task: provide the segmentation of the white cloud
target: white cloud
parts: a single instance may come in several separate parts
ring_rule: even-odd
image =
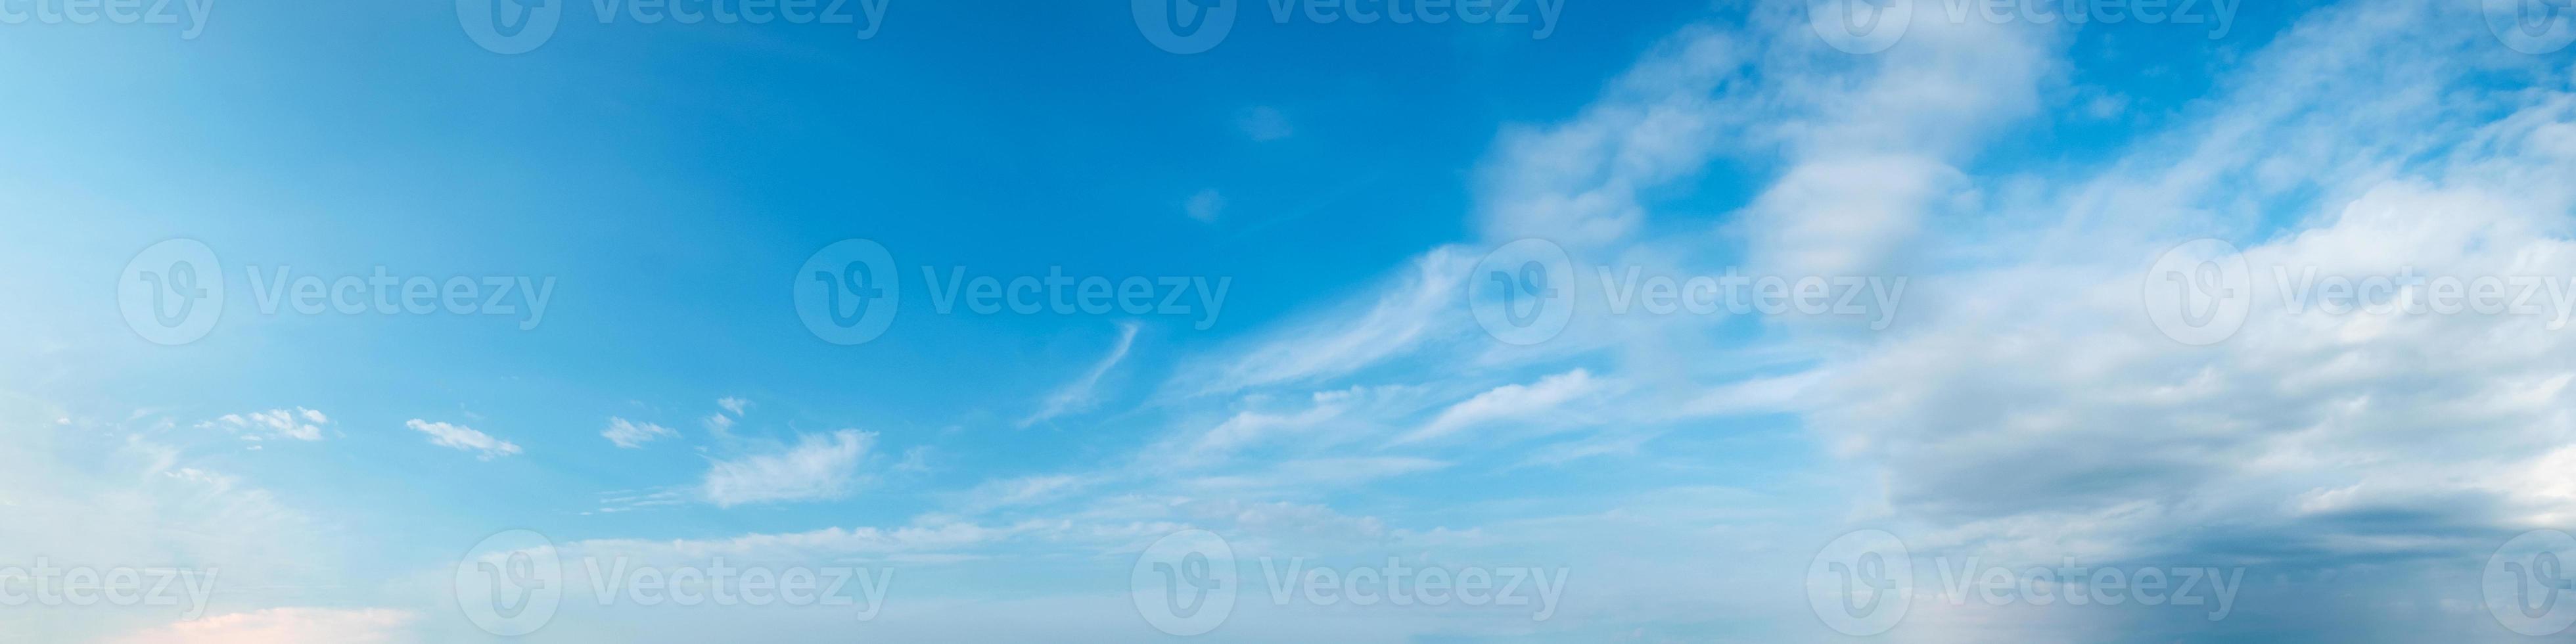
[[[1476,259],[1463,248],[1443,246],[1413,259],[1411,269],[1373,290],[1364,298],[1341,302],[1278,331],[1269,332],[1246,347],[1213,356],[1187,368],[1165,388],[1182,395],[1229,393],[1252,387],[1299,383],[1345,374],[1418,349],[1426,342],[1464,338],[1474,324],[1462,307],[1465,279]]]
[[[2066,213],[2032,245],[1991,249],[1981,268],[1928,277],[1907,323],[1875,344],[1830,362],[1788,396],[1836,449],[1882,476],[1883,511],[1940,528],[1917,546],[2031,553],[2078,551],[2099,557],[2166,555],[2373,562],[2477,552],[2491,537],[2576,517],[2576,497],[2543,472],[2566,463],[2576,404],[2566,393],[2576,365],[2576,340],[2548,327],[2553,315],[2319,313],[2293,311],[2283,282],[2311,269],[2334,276],[2576,276],[2576,242],[2566,235],[2576,204],[2576,135],[2576,97],[2561,89],[2493,88],[2475,62],[2495,45],[2478,27],[2473,4],[2366,2],[2316,11],[2218,86],[2233,89],[2184,114],[2170,134],[2146,138],[2104,173],[2055,193],[2035,211]],[[2249,317],[2230,340],[2188,348],[2157,333],[2139,300],[2154,255],[2195,235],[2237,238],[2252,269]]]
[[[1527,385],[1515,384],[1498,387],[1451,406],[1425,425],[1393,441],[1397,444],[1414,443],[1440,438],[1471,427],[1496,422],[1543,422],[1551,419],[1545,417],[1561,406],[1601,391],[1605,386],[1582,368],[1549,376]]]
[[[406,426],[427,435],[433,444],[458,450],[477,453],[477,459],[488,461],[495,458],[520,454],[522,450],[518,445],[489,435],[469,427],[441,422],[430,422],[420,419],[413,419],[406,422]]]
[[[228,589],[302,587],[339,583],[331,571],[348,563],[341,539],[335,538],[328,522],[318,521],[243,476],[217,466],[232,459],[145,438],[177,429],[165,420],[146,426],[99,422],[0,388],[0,446],[0,505],[6,506],[10,529],[0,531],[0,552],[41,554],[62,567],[158,566],[220,568],[214,605],[220,606],[234,597]],[[108,634],[134,631],[190,609],[179,587],[171,591],[182,603],[166,611],[73,611],[81,614],[15,611],[6,619],[8,636],[29,641],[98,641]]]
[[[737,417],[742,416],[751,404],[748,400],[738,397],[725,397],[719,399],[716,404],[730,414]]]
[[[637,423],[623,418],[612,417],[608,428],[600,434],[619,447],[631,449],[640,448],[643,444],[662,438],[677,437],[676,431],[651,423]]]
[[[1095,390],[1103,377],[1126,357],[1140,328],[1137,323],[1120,323],[1120,335],[1108,354],[1080,377],[1047,397],[1038,412],[1020,422],[1018,426],[1027,427],[1066,414],[1088,410],[1096,403]]]
[[[735,460],[714,462],[705,476],[701,490],[707,499],[721,507],[761,503],[826,500],[843,498],[850,494],[859,479],[857,468],[874,444],[876,434],[854,430],[843,430],[827,435],[804,435],[796,446],[780,453],[757,455]]]
[[[1225,199],[1216,189],[1210,188],[1196,193],[1185,202],[1185,213],[1191,218],[1199,221],[1212,223],[1222,212],[1226,204]]]
[[[202,429],[223,429],[238,435],[244,440],[257,441],[272,439],[318,441],[323,439],[323,427],[331,423],[323,412],[301,407],[291,409],[280,409],[242,414],[230,414],[197,425]]]

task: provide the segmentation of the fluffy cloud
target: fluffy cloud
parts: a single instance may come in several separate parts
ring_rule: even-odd
[[[739,459],[713,462],[700,488],[707,500],[723,507],[748,504],[838,499],[849,495],[860,478],[856,469],[875,443],[876,434],[854,430],[842,430],[831,434],[802,436],[798,444],[780,453],[755,455]]]
[[[223,429],[238,435],[244,440],[257,441],[272,439],[311,441],[323,440],[323,427],[332,421],[322,412],[302,407],[291,409],[280,409],[242,414],[231,414],[197,425],[203,429]]]

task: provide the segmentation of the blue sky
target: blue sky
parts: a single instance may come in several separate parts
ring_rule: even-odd
[[[8,93],[0,120],[0,338],[0,627],[0,641],[600,642],[705,640],[1393,642],[2532,640],[2573,607],[2511,617],[2499,566],[2576,529],[2576,436],[2564,302],[2576,302],[2574,16],[2516,31],[2509,2],[2199,2],[2170,18],[2075,24],[2027,17],[2103,6],[2041,1],[1993,18],[1962,2],[1852,2],[1914,12],[1866,33],[1835,29],[1846,2],[1522,2],[1497,20],[1359,24],[1316,0],[887,4],[880,24],[642,22],[629,4],[564,3],[554,29],[507,48],[476,40],[489,3],[168,5],[174,24],[72,23],[53,2],[0,2]],[[642,605],[623,570],[698,571],[720,564],[885,580],[818,605]],[[1189,310],[977,311],[939,292],[953,277],[1049,277],[1127,282]],[[40,561],[62,567],[200,574],[212,591],[173,605],[15,601]],[[2445,279],[2533,286],[2526,310],[2324,312],[2313,283],[2425,274],[2393,298],[2425,301]],[[835,338],[818,326],[813,268],[849,266],[848,239],[879,249],[899,296],[882,331]],[[1691,298],[1693,278],[1812,280],[1849,306],[1654,311],[1656,277]],[[2093,569],[2234,577],[2199,605],[2034,600],[2106,587]],[[1491,606],[1428,599],[1418,575],[1364,606],[1348,590],[1398,568],[1528,579]],[[477,563],[537,553],[559,606],[495,618]],[[180,276],[177,257],[223,289],[183,331],[146,315]],[[1202,52],[1174,53],[1146,15],[1234,11]],[[2193,291],[2159,300],[2169,260],[2228,290],[2213,335]],[[403,310],[405,281],[464,297]],[[385,275],[338,310],[332,284]],[[1854,583],[1893,560],[1911,583]],[[1869,587],[1906,609],[1854,608]],[[1525,295],[1550,324],[1517,324]]]

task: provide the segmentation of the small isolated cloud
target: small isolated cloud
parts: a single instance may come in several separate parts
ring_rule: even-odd
[[[1257,142],[1265,142],[1287,138],[1294,133],[1293,127],[1284,114],[1274,108],[1266,106],[1260,106],[1248,109],[1238,121],[1238,126],[1245,135]]]
[[[520,454],[522,449],[513,443],[499,439],[469,427],[441,422],[430,422],[419,419],[413,419],[406,422],[407,427],[428,435],[432,444],[470,452],[478,452],[478,459],[488,461],[498,457]]]
[[[1220,215],[1226,204],[1224,198],[1217,190],[1210,188],[1201,191],[1192,196],[1185,204],[1185,211],[1188,216],[1199,221],[1211,223]]]
[[[638,423],[622,418],[613,417],[608,428],[600,434],[620,447],[630,449],[639,448],[644,444],[661,438],[676,437],[678,432],[653,423]]]
[[[410,611],[383,609],[276,608],[248,613],[221,615],[149,629],[121,638],[108,640],[109,644],[157,644],[167,642],[187,642],[193,644],[386,644],[415,641],[407,632],[420,616]]]
[[[847,497],[858,479],[857,468],[875,442],[876,434],[845,429],[828,435],[804,435],[795,447],[782,453],[757,455],[735,460],[714,462],[705,476],[702,490],[708,500],[721,507],[762,503],[825,500]]]
[[[197,425],[202,429],[223,429],[240,436],[243,440],[258,441],[274,439],[285,440],[319,441],[323,439],[322,428],[331,421],[323,412],[301,407],[291,409],[280,409],[242,414],[230,414]]]
[[[718,413],[708,415],[701,420],[702,425],[713,435],[721,438],[730,436],[730,431],[752,403],[745,399],[737,397],[723,397],[716,402],[722,410]]]

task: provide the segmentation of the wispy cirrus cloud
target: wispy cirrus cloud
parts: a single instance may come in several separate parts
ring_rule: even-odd
[[[427,435],[432,444],[457,450],[475,453],[479,460],[489,461],[497,458],[520,454],[522,450],[520,446],[509,441],[499,439],[470,427],[442,422],[432,422],[421,419],[413,419],[406,422],[406,427]]]
[[[1063,415],[1085,411],[1096,405],[1097,391],[1101,379],[1126,358],[1140,329],[1140,325],[1132,322],[1119,324],[1120,333],[1107,354],[1079,377],[1045,398],[1039,411],[1019,422],[1019,426],[1025,428]]]
[[[857,469],[876,442],[876,434],[847,429],[827,434],[801,435],[797,444],[782,451],[712,462],[699,489],[706,499],[720,507],[769,503],[830,500],[848,497],[862,478]]]
[[[640,448],[646,443],[663,438],[677,437],[677,432],[668,428],[648,422],[636,422],[620,417],[612,417],[606,430],[600,434],[620,448],[633,449]]]

